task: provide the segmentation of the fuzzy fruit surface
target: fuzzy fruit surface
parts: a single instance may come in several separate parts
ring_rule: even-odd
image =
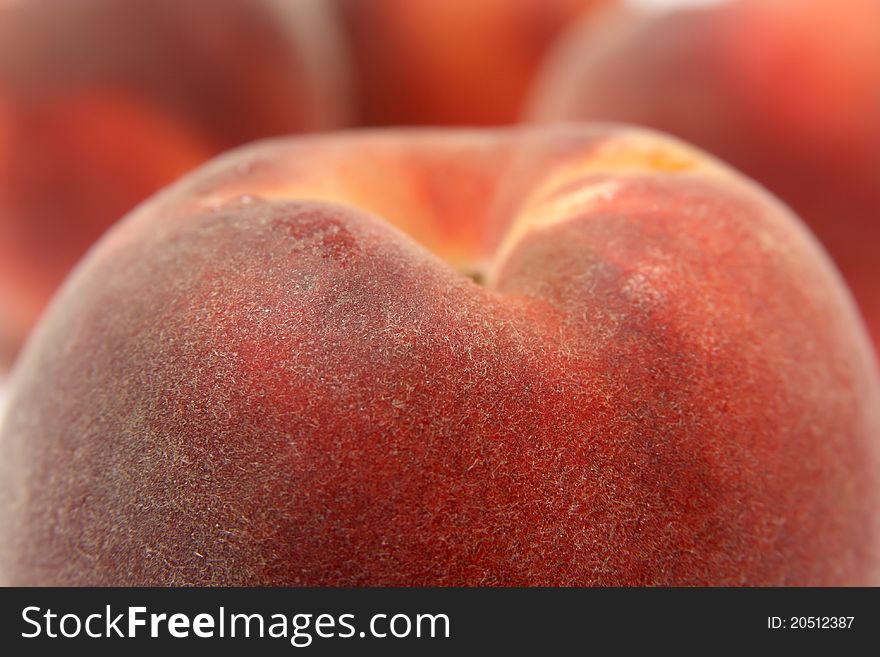
[[[393,585],[601,585],[874,584],[878,583],[880,390],[873,354],[855,307],[826,255],[795,216],[761,188],[703,153],[660,134],[612,126],[565,126],[533,130],[364,132],[266,142],[224,156],[165,190],[114,228],[68,279],[17,364],[0,433],[0,576],[12,584]]]
[[[608,15],[602,22],[581,24],[561,39],[538,78],[528,115],[538,121],[623,121],[665,131],[713,153],[768,188],[796,211],[828,250],[857,299],[875,343],[880,345],[880,272],[875,251],[880,240],[880,121],[880,4],[874,0],[741,0],[717,7],[686,10],[658,16]]]

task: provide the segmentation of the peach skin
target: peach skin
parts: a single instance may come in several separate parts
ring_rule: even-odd
[[[623,14],[573,28],[552,52],[535,88],[527,115],[538,121],[606,120],[631,122],[672,133],[717,155],[776,193],[802,217],[827,248],[856,296],[876,343],[880,342],[880,270],[875,252],[880,239],[880,2],[869,0],[742,0],[718,7],[650,17]]]
[[[108,233],[68,279],[15,366],[0,432],[0,573],[5,583],[71,585],[831,585],[878,583],[880,483],[880,385],[870,344],[849,293],[818,243],[787,208],[754,183],[694,148],[660,134],[608,125],[484,131],[377,131],[268,141],[225,155],[146,202]]]

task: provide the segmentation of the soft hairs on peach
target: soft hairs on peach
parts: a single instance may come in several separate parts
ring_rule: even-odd
[[[37,329],[15,372],[0,435],[0,574],[13,584],[477,585],[877,584],[880,391],[872,351],[850,297],[820,247],[797,219],[762,189],[700,152],[658,134],[610,126],[570,126],[536,130],[368,132],[266,142],[225,156],[160,194],[117,226],[78,267]]]

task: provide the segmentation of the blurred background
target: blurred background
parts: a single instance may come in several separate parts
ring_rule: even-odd
[[[797,211],[828,249],[856,297],[876,344],[880,337],[880,267],[875,253],[880,237],[880,0],[0,0],[0,387],[30,330],[67,273],[107,228],[151,194],[215,155],[249,141],[273,136],[367,126],[420,125],[484,126],[563,121],[624,121],[664,130],[708,150],[764,184]]]

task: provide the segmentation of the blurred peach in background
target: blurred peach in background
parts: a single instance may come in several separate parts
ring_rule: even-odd
[[[357,83],[357,95],[361,122],[370,125],[490,125],[511,123],[518,120],[523,99],[545,52],[562,30],[580,17],[588,17],[614,0],[335,0],[350,38]]]
[[[22,0],[0,3],[0,366],[9,362],[47,301],[72,266],[103,231],[143,199],[207,159],[227,149],[262,137],[337,127],[347,122],[348,101],[344,44],[328,5],[322,0]]]

